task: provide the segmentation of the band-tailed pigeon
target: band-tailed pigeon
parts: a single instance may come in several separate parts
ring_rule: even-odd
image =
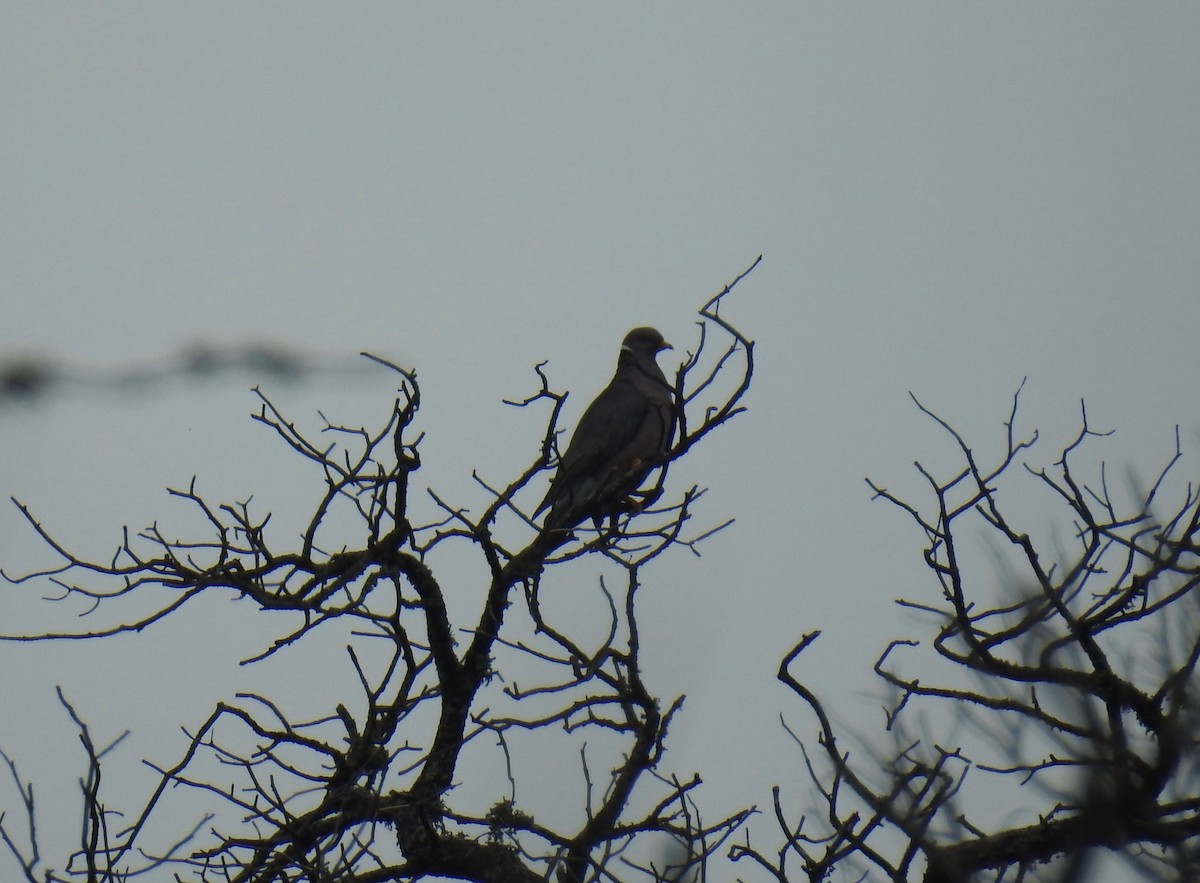
[[[656,360],[657,353],[671,347],[657,330],[645,326],[631,330],[623,341],[614,378],[585,411],[560,462],[549,491],[533,515],[550,508],[543,528],[563,530],[572,528],[585,518],[613,514],[617,502],[638,488],[657,460],[670,446],[675,426],[673,392]]]

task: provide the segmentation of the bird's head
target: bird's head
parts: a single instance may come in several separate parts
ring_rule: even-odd
[[[624,339],[621,349],[639,359],[645,358],[653,361],[656,355],[663,350],[672,348],[660,332],[651,327],[638,327],[630,331]]]

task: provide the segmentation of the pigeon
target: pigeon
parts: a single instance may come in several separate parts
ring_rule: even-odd
[[[614,378],[584,412],[559,465],[546,496],[535,511],[534,516],[549,508],[543,530],[569,530],[589,516],[597,520],[620,509],[616,504],[636,490],[671,443],[675,428],[674,394],[655,358],[658,353],[672,346],[653,328],[641,327],[631,330],[623,340]]]

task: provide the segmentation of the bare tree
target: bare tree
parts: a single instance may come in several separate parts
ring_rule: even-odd
[[[929,489],[928,501],[913,504],[870,482],[874,494],[907,514],[926,538],[922,557],[937,585],[936,598],[896,602],[929,626],[930,640],[896,639],[883,650],[874,668],[890,696],[881,734],[856,733],[872,746],[864,751],[837,730],[824,703],[800,678],[801,656],[819,634],[805,634],[783,661],[778,676],[807,706],[817,723],[815,743],[796,735],[813,789],[806,796],[810,811],[797,818],[777,788],[774,814],[785,838],[771,853],[746,842],[733,848],[733,858],[757,864],[777,880],[871,879],[944,881],[985,880],[1087,880],[1089,859],[1105,849],[1141,879],[1200,880],[1200,786],[1195,675],[1200,653],[1200,606],[1194,590],[1200,579],[1200,494],[1193,483],[1176,481],[1180,446],[1148,490],[1116,488],[1101,460],[1092,478],[1084,479],[1079,462],[1100,438],[1083,412],[1081,430],[1048,468],[1023,464],[1038,436],[1017,434],[1017,391],[998,460],[986,465],[959,431],[916,402],[953,439],[962,460],[946,477],[916,464]],[[1048,495],[1060,514],[1049,527],[1020,514],[1022,475]],[[978,554],[978,536],[993,537],[992,558]],[[1067,548],[1057,547],[1054,528],[1070,525]],[[1019,818],[997,814],[997,806],[1021,808]]]
[[[797,745],[796,757],[769,760],[779,772],[770,813],[750,826],[751,808],[703,818],[699,776],[669,769],[663,751],[684,697],[657,697],[644,674],[639,599],[659,557],[698,546],[729,522],[695,526],[703,489],[670,490],[669,465],[742,411],[754,370],[754,344],[720,314],[722,304],[752,266],[700,309],[698,341],[673,380],[680,421],[675,443],[650,473],[654,484],[574,532],[541,529],[530,517],[529,484],[555,463],[562,401],[540,364],[535,391],[510,406],[549,413],[535,456],[522,474],[499,486],[473,475],[487,503],[477,513],[428,491],[436,516],[417,521],[421,392],[415,373],[370,356],[400,377],[400,392],[382,426],[372,430],[326,423],[318,437],[302,431],[263,394],[257,419],[321,476],[316,501],[299,537],[279,539],[268,514],[247,502],[214,503],[192,486],[172,492],[207,525],[199,535],[180,539],[155,524],[126,538],[108,561],[80,557],[18,503],[58,562],[52,568],[7,578],[23,586],[57,585],[60,601],[83,600],[97,628],[5,635],[7,641],[100,640],[179,617],[196,598],[224,592],[278,625],[248,663],[256,665],[331,631],[344,639],[355,686],[316,715],[299,716],[273,694],[239,693],[218,702],[136,807],[110,805],[102,773],[124,734],[101,740],[60,692],[83,749],[78,846],[63,871],[51,870],[39,847],[36,794],[10,754],[0,837],[27,881],[125,881],[147,873],[197,881],[394,881],[445,878],[485,881],[689,881],[707,879],[718,857],[771,880],[1078,881],[1090,879],[1101,851],[1144,880],[1200,880],[1200,784],[1195,677],[1200,657],[1200,491],[1184,480],[1182,446],[1150,484],[1115,482],[1093,450],[1104,442],[1083,411],[1080,432],[1042,466],[1034,459],[1038,433],[1017,432],[1018,390],[994,458],[917,402],[953,443],[959,461],[947,471],[916,464],[928,496],[912,502],[873,482],[869,487],[919,528],[932,591],[898,600],[923,638],[897,637],[881,649],[873,671],[886,699],[879,730],[841,727],[803,673],[804,654],[819,633],[803,634],[784,659],[777,676],[800,701],[804,724],[785,722]],[[556,612],[540,591],[547,574],[577,572],[587,560],[606,564],[594,597],[608,613],[599,629]],[[481,564],[474,594],[445,575],[443,563],[468,559]],[[566,755],[582,787],[569,811],[560,773]],[[538,778],[550,780],[551,805],[526,797]],[[800,772],[808,785],[785,788]]]
[[[664,740],[684,697],[659,698],[643,678],[637,603],[648,563],[676,549],[692,550],[725,524],[693,527],[702,488],[664,494],[669,465],[742,411],[754,370],[753,343],[721,315],[722,303],[758,261],[700,309],[698,342],[673,380],[680,420],[674,445],[657,464],[657,486],[592,528],[540,530],[517,498],[555,459],[562,394],[553,391],[543,365],[536,366],[540,388],[512,406],[550,411],[536,456],[524,472],[501,487],[474,476],[490,501],[478,514],[431,493],[440,515],[430,523],[415,523],[411,514],[421,456],[421,390],[415,373],[371,356],[397,373],[401,389],[387,420],[375,430],[327,424],[319,439],[305,434],[263,394],[256,418],[322,475],[319,497],[301,537],[281,544],[256,505],[207,500],[193,485],[170,492],[201,513],[207,532],[179,539],[156,524],[130,535],[107,562],[78,556],[18,502],[29,523],[60,561],[48,570],[7,577],[18,584],[59,586],[62,599],[85,599],[95,611],[139,611],[92,630],[9,635],[8,640],[99,639],[149,628],[201,596],[223,591],[281,624],[276,638],[250,661],[262,661],[337,624],[351,623],[346,651],[357,675],[358,691],[313,719],[297,719],[271,695],[239,694],[217,704],[139,808],[119,813],[106,803],[101,778],[104,755],[70,705],[87,750],[83,836],[65,871],[50,872],[39,854],[34,793],[5,755],[26,818],[0,816],[0,834],[29,880],[122,881],[149,871],[200,881],[393,881],[440,877],[485,881],[678,880],[697,873],[746,818],[747,811],[705,821],[695,798],[701,778],[674,774],[663,765]],[[578,811],[543,819],[516,800],[516,743],[537,737],[569,742],[586,786]],[[610,617],[599,643],[543,613],[538,588],[549,569],[578,567],[588,555],[604,556],[623,577],[600,585]],[[455,622],[434,559],[445,550],[483,562],[486,575],[470,623]],[[509,786],[481,812],[456,786],[469,753],[477,749],[502,769]],[[167,802],[186,791],[184,823]]]

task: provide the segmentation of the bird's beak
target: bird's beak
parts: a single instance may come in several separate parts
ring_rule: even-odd
[[[658,347],[657,351],[661,352],[661,351],[669,349],[673,349],[673,346],[668,342],[664,340]]]

